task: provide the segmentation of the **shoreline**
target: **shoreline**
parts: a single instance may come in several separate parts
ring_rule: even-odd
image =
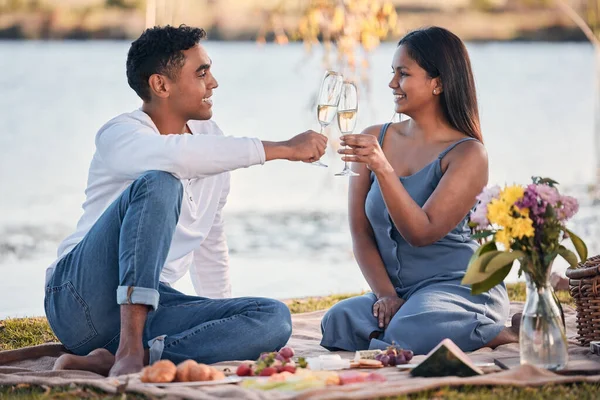
[[[439,25],[451,30],[466,42],[586,42],[587,38],[568,16],[558,9],[550,8],[508,9],[489,11],[470,9],[431,9],[417,10],[398,7],[398,26],[384,41],[394,42],[407,32],[424,26]],[[54,8],[4,11],[0,16],[0,39],[13,40],[126,40],[135,39],[145,29],[145,12],[140,9],[58,7]],[[266,12],[246,7],[235,7],[223,5],[207,11],[193,8],[167,21],[156,20],[159,25],[184,23],[193,26],[204,27],[211,41],[256,41],[265,23]],[[299,15],[289,15],[282,21],[283,27],[288,33],[296,31]],[[266,42],[273,42],[274,36],[272,32],[265,35]]]
[[[368,292],[364,290],[360,292],[331,294],[315,296],[304,296],[292,298],[278,299],[289,307],[292,314],[324,310],[329,308],[338,302],[351,297],[360,296]],[[525,293],[526,289],[525,282],[517,281],[519,282],[505,282],[511,301],[525,301],[526,295]],[[1,334],[3,322],[11,320],[32,321],[45,321],[46,317],[42,315],[40,316],[26,316],[6,317],[0,318],[0,332]],[[573,304],[573,300],[570,295],[569,291],[559,287],[554,287],[557,295],[563,304]]]

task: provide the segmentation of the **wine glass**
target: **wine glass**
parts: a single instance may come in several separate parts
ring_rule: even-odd
[[[320,133],[324,135],[324,128],[330,124],[335,117],[341,93],[343,82],[343,78],[340,73],[333,71],[326,71],[326,72],[322,81],[317,100],[317,118],[321,127]],[[316,161],[311,164],[319,166],[326,167],[328,166],[320,161]]]
[[[358,107],[357,86],[351,82],[344,82],[342,88],[337,113],[337,118],[339,129],[342,134],[352,134],[355,130]],[[334,175],[339,176],[358,176],[359,174],[352,171],[349,167],[347,161],[345,161],[344,170]]]

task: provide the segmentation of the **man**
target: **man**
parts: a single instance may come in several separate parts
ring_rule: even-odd
[[[204,296],[227,298],[230,294],[227,267],[228,251],[224,234],[222,210],[229,190],[229,171],[277,159],[312,162],[324,155],[326,138],[310,130],[284,142],[264,142],[257,139],[224,137],[212,118],[212,91],[219,86],[212,74],[211,60],[199,42],[206,34],[201,29],[182,26],[178,28],[168,26],[148,29],[131,45],[127,60],[128,83],[144,101],[141,109],[112,119],[96,135],[96,150],[90,166],[83,214],[74,233],[59,246],[59,258],[46,272],[45,311],[52,329],[71,354],[60,357],[54,369],[85,369],[112,376],[138,372],[146,364],[164,358],[177,362],[190,358],[207,363],[236,359],[255,359],[262,351],[273,351],[285,345],[291,334],[291,318],[288,308],[279,301],[260,298],[214,299],[185,295],[169,287],[189,270],[196,290]]]

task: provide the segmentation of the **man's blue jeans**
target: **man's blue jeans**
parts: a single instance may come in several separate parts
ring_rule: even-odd
[[[166,172],[150,171],[138,178],[111,204],[80,243],[59,262],[46,288],[45,309],[50,326],[63,345],[75,354],[84,355],[97,348],[106,348],[114,354],[120,341],[120,304],[146,304],[150,309],[144,331],[144,344],[150,348],[150,361],[162,358],[178,362],[190,358],[199,362],[208,363],[238,359],[255,359],[263,352],[276,350],[285,345],[291,334],[291,318],[288,308],[279,301],[263,298],[212,299],[185,295],[159,281],[160,272],[166,260],[179,215],[182,198],[182,186],[179,180]]]

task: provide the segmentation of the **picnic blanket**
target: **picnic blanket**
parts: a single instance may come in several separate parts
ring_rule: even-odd
[[[167,396],[171,398],[205,399],[220,398],[253,399],[332,399],[336,398],[363,399],[404,394],[447,386],[474,385],[502,385],[535,386],[576,382],[600,382],[600,373],[588,368],[587,375],[561,375],[531,366],[515,366],[507,370],[469,378],[448,377],[442,378],[411,378],[409,374],[393,368],[383,368],[376,371],[387,377],[387,382],[379,384],[370,383],[305,390],[301,392],[265,391],[247,389],[234,384],[200,387],[162,388],[147,386],[140,382],[138,374],[116,378],[107,378],[90,372],[80,371],[52,371],[53,363],[64,349],[60,344],[49,344],[16,350],[0,352],[0,385],[12,385],[23,384],[53,386],[60,385],[71,385],[90,386],[112,393],[135,392],[153,396]],[[293,315],[293,334],[288,345],[295,349],[297,355],[307,357],[330,353],[319,346],[320,336],[320,321],[324,311]],[[570,307],[565,307],[570,357],[569,366],[596,364],[600,367],[600,359],[585,347],[578,346],[574,339],[575,333],[575,311]],[[519,353],[518,344],[510,344],[494,349],[485,348],[468,354],[475,362],[491,362],[495,359],[518,359]],[[215,364],[233,371],[242,361]],[[523,303],[511,303],[511,315],[522,310]],[[354,353],[338,352],[343,358],[352,358]],[[425,356],[416,356],[414,362],[420,361]]]

